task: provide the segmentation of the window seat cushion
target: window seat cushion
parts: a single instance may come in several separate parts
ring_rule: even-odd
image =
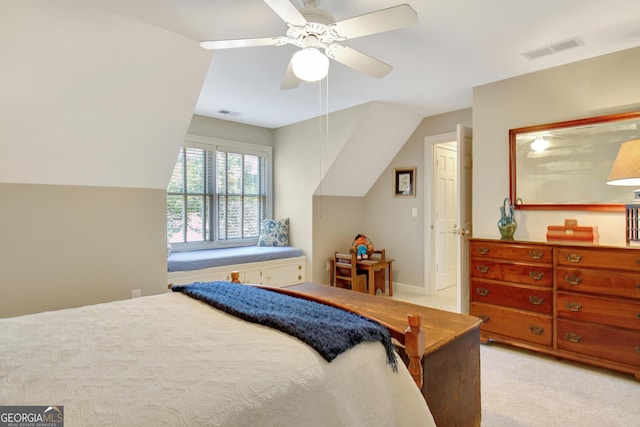
[[[302,256],[303,254],[301,250],[293,247],[253,246],[247,246],[243,247],[222,248],[183,252],[172,252],[168,257],[168,272],[181,271],[187,271],[238,264],[253,262],[258,262]]]

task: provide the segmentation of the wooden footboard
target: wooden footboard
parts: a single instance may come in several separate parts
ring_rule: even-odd
[[[407,313],[408,321],[408,326],[405,332],[405,338],[404,343],[405,347],[405,351],[410,360],[409,362],[408,369],[419,389],[422,390],[423,384],[423,368],[422,361],[425,351],[425,337],[424,332],[421,328],[421,315],[417,313]]]
[[[481,426],[479,327],[482,321],[476,317],[458,314],[402,302],[385,297],[375,296],[308,282],[274,290],[299,297],[323,303],[347,310],[376,320],[387,328],[397,345],[400,355],[420,389],[433,415],[436,424],[440,426]]]
[[[421,328],[421,315],[418,313],[407,313],[407,327],[404,329],[399,329],[394,325],[388,324],[380,320],[358,310],[351,306],[343,304],[337,301],[308,294],[294,291],[293,287],[283,288],[267,287],[261,286],[262,288],[289,295],[307,300],[318,302],[371,318],[379,322],[389,331],[392,338],[404,351],[410,360],[408,368],[419,389],[422,389],[423,383],[423,370],[422,359],[425,352],[425,337],[424,332]]]

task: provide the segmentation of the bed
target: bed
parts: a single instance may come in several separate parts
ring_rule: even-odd
[[[63,405],[66,426],[108,425],[327,426],[369,426],[373,425],[424,426],[435,425],[426,403],[408,370],[400,362],[396,373],[389,365],[385,348],[377,342],[364,342],[342,353],[329,363],[308,345],[280,331],[237,318],[181,293],[169,293],[160,295],[0,320],[3,341],[0,350],[0,405]]]

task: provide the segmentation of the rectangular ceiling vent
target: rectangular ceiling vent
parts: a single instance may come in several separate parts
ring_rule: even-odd
[[[544,56],[550,55],[554,53],[549,47],[545,47],[545,48],[538,49],[523,53],[523,56],[529,60],[533,60]]]
[[[237,116],[241,115],[241,113],[223,109],[216,112],[219,114],[229,116]]]
[[[556,43],[550,46],[549,46],[554,52],[554,53],[566,50],[572,48],[581,46],[583,44],[582,40],[576,37],[571,39]]]
[[[545,56],[560,52],[569,49],[577,47],[584,45],[583,44],[582,40],[576,37],[574,38],[556,43],[537,49],[527,52],[523,53],[523,56],[529,60],[533,60]]]

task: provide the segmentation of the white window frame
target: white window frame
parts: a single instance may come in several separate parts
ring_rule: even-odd
[[[273,179],[272,146],[256,144],[188,134],[185,139],[181,149],[185,147],[190,148],[197,148],[209,151],[215,151],[219,150],[228,151],[244,154],[266,156],[266,171],[265,176],[267,181],[265,186],[266,192],[266,205],[265,214],[266,218],[272,218],[273,202],[272,192],[273,186]],[[259,237],[237,241],[229,241],[225,242],[213,241],[178,243],[171,243],[171,251],[185,251],[229,247],[248,246],[257,244]]]

